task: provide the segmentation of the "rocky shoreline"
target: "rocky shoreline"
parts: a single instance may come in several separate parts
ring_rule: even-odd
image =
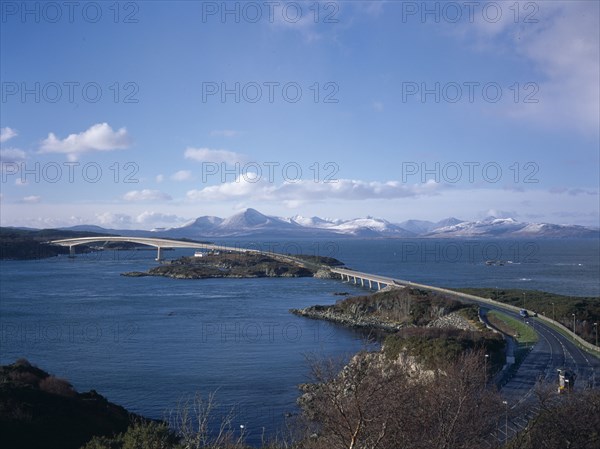
[[[200,257],[183,257],[170,262],[164,263],[145,272],[135,271],[122,273],[121,276],[134,277],[159,276],[177,279],[241,278],[254,278],[277,277],[291,278],[306,277],[329,278],[333,275],[325,268],[315,263],[304,263],[301,259],[297,260],[293,258],[275,254],[270,255],[255,253],[226,253],[212,252]]]
[[[462,312],[464,305],[440,295],[411,289],[389,289],[366,296],[345,298],[332,305],[316,305],[301,309],[290,309],[290,313],[299,316],[308,318],[328,321],[352,328],[367,330],[372,330],[385,333],[395,333],[402,329],[418,327],[428,327],[474,331],[478,330],[477,325],[471,322]]]
[[[301,309],[290,309],[290,313],[295,315],[312,319],[323,320],[339,324],[346,327],[362,329],[374,329],[389,332],[394,332],[406,327],[407,324],[386,322],[373,317],[353,317],[344,313],[336,312],[332,306],[324,306],[316,305]]]

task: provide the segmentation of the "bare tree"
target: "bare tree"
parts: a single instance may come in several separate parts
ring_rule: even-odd
[[[575,449],[594,449],[600,447],[600,390],[585,390],[558,396],[554,387],[538,390],[537,394],[540,411],[529,423],[526,429],[519,433],[507,447],[507,449],[550,449],[554,448]]]
[[[489,436],[496,428],[502,407],[498,394],[482,387],[484,353],[474,352],[461,356],[453,362],[444,365],[444,369],[424,370],[410,358],[388,360],[379,353],[359,353],[340,371],[335,363],[328,361],[313,364],[313,377],[316,383],[304,387],[305,392],[300,401],[305,417],[313,424],[308,437],[301,442],[300,447],[308,449],[395,449],[400,447],[418,449],[463,449],[479,447],[488,447],[496,443]]]
[[[227,413],[219,418],[217,408],[216,393],[212,392],[205,399],[199,392],[191,397],[180,400],[176,409],[171,411],[168,419],[170,427],[175,430],[181,439],[182,446],[186,449],[240,449],[244,447],[245,429],[242,427],[238,433],[232,424],[235,417],[235,411],[232,407]]]
[[[483,388],[482,383],[484,371],[484,354],[480,350],[463,354],[455,361],[446,365],[443,369],[436,369],[434,377],[422,397],[424,404],[421,410],[425,413],[421,418],[421,422],[427,426],[428,431],[423,438],[423,448],[456,449],[480,447],[487,447],[494,442],[490,440],[490,434],[495,431],[502,408],[500,397],[496,392]]]

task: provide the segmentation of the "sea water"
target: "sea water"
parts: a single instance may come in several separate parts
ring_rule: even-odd
[[[214,392],[218,404],[217,414],[235,410],[234,429],[243,426],[250,443],[257,444],[263,433],[271,437],[284,426],[287,418],[297,413],[298,384],[310,381],[310,358],[345,358],[368,345],[364,334],[329,323],[294,316],[288,310],[316,304],[331,304],[340,298],[335,292],[366,293],[361,287],[339,281],[308,278],[278,278],[181,280],[158,277],[122,277],[123,272],[148,269],[156,265],[154,251],[109,251],[80,255],[73,260],[65,256],[37,261],[0,261],[0,363],[5,364],[22,357],[57,376],[69,379],[79,392],[93,389],[129,410],[153,418],[163,418],[183,400],[198,392],[205,396]],[[457,287],[488,287],[536,289],[577,296],[600,296],[599,240],[478,241],[442,240],[346,240],[262,242],[238,240],[223,243],[268,248],[294,254],[300,251],[311,254],[337,257],[354,269],[438,286]],[[193,254],[193,249],[162,252],[169,259]]]

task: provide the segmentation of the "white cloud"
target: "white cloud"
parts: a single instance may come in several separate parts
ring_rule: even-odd
[[[573,196],[581,195],[585,194],[586,195],[598,195],[598,192],[596,190],[576,188],[558,187],[549,189],[549,192],[555,194],[562,194],[566,193]]]
[[[24,203],[33,204],[39,203],[41,200],[41,196],[35,195],[31,195],[29,196],[23,197],[21,201]]]
[[[131,218],[129,215],[120,213],[104,212],[105,213],[96,214],[95,216],[97,224],[101,226],[115,227],[124,226],[128,226],[131,222]]]
[[[14,148],[8,148],[4,149],[0,149],[0,161],[3,163],[13,163],[20,162],[26,159],[26,153],[22,150]]]
[[[382,217],[392,222],[399,222],[409,219],[421,219],[435,221],[452,216],[465,220],[482,218],[481,214],[492,209],[503,214],[507,211],[512,215],[518,215],[518,220],[568,224],[598,226],[600,214],[597,188],[595,195],[587,194],[571,195],[568,191],[552,193],[545,189],[527,189],[523,191],[507,191],[499,187],[477,188],[469,185],[465,188],[442,188],[434,194],[383,199],[375,198],[364,201],[353,201],[342,198],[332,198],[322,201],[294,199],[285,200],[269,197],[259,200],[257,195],[232,197],[230,201],[202,199],[201,205],[194,201],[174,201],[160,204],[160,209],[148,209],[148,203],[64,202],[50,202],[44,197],[39,204],[24,203],[19,195],[3,195],[0,226],[56,227],[83,224],[96,224],[123,229],[145,229],[177,225],[175,216],[180,217],[195,218],[201,215],[212,215],[227,217],[245,207],[253,207],[267,214],[281,216],[304,215],[348,219],[370,215]]]
[[[6,142],[7,141],[18,135],[17,131],[9,127],[3,127],[5,128],[0,128],[0,143]]]
[[[39,153],[55,153],[66,154],[70,161],[76,161],[83,153],[95,151],[110,151],[128,148],[131,144],[131,140],[125,127],[121,128],[116,132],[106,123],[100,123],[92,126],[85,131],[75,134],[71,134],[63,140],[58,139],[54,133],[49,133],[48,137],[43,141],[40,147]]]
[[[192,179],[192,175],[191,171],[187,170],[180,170],[171,175],[171,179],[178,182],[191,180]]]
[[[520,2],[517,7],[511,5],[510,10],[504,11],[501,20],[495,23],[484,20],[482,14],[476,14],[474,23],[464,23],[459,34],[485,52],[514,53],[533,66],[536,79],[526,80],[535,84],[526,88],[520,85],[521,101],[510,103],[510,108],[505,109],[506,115],[540,124],[547,127],[566,127],[587,133],[597,133],[600,116],[598,105],[600,101],[600,65],[599,61],[600,41],[598,30],[600,23],[599,3],[586,1],[548,2]],[[534,88],[538,89],[530,99],[537,99],[538,103],[524,103],[524,96],[534,93]],[[521,13],[518,21],[513,17],[516,7]],[[538,21],[523,23],[526,17]]]
[[[132,220],[136,223],[146,225],[155,225],[176,224],[183,223],[189,220],[187,220],[174,214],[166,214],[158,212],[143,211]]]
[[[226,150],[221,150],[206,148],[196,148],[188,147],[183,154],[185,158],[200,162],[225,163],[233,164],[241,162],[247,158],[244,155]]]
[[[144,211],[136,215],[132,215],[125,213],[106,212],[99,214],[95,214],[94,223],[104,227],[115,228],[135,229],[144,228],[146,229],[158,227],[167,227],[182,224],[190,220],[188,220],[175,214],[167,214],[159,212],[149,211]]]
[[[158,174],[160,175],[157,175],[155,179],[157,183],[162,183],[164,181],[165,177],[163,174]]]
[[[163,192],[156,190],[145,189],[141,190],[133,190],[126,193],[122,198],[126,201],[167,201],[172,199],[171,196]]]
[[[249,173],[245,176],[239,176],[235,181],[206,187],[199,190],[191,190],[186,193],[189,200],[238,200],[242,199],[261,200],[294,201],[318,201],[332,199],[353,201],[371,199],[389,199],[411,197],[435,194],[440,185],[431,180],[429,182],[410,185],[397,181],[379,182],[375,181],[371,182],[357,180],[343,179],[330,183],[301,180],[297,182],[285,182],[279,185],[271,183],[265,178],[259,178],[253,173]]]
[[[270,21],[270,25],[282,30],[293,30],[299,32],[307,42],[312,42],[320,40],[323,36],[317,30],[314,12],[308,10],[309,5],[302,2],[296,3],[284,3],[280,4],[276,2],[273,12],[272,21]],[[336,9],[331,11],[329,6],[327,12],[319,2],[314,2],[313,7],[316,5],[319,13],[331,20],[339,21],[337,14],[340,5],[336,2],[326,2]],[[317,22],[324,19],[318,18]]]
[[[506,211],[494,209],[489,209],[479,214],[478,213],[479,217],[484,218],[494,217],[497,218],[515,218],[515,219],[520,215],[515,211]]]
[[[210,133],[211,136],[223,137],[230,138],[239,135],[239,132],[234,130],[225,129],[223,130],[212,130]]]

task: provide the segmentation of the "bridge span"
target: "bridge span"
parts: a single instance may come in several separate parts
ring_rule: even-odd
[[[404,285],[403,285],[393,278],[371,274],[343,268],[330,268],[331,273],[339,274],[343,280],[347,280],[349,282],[352,280],[354,284],[360,283],[363,287],[367,286],[371,289],[376,288],[377,290],[381,290],[383,286],[393,286],[399,288],[404,288]]]
[[[74,247],[81,245],[98,242],[128,242],[157,247],[157,262],[162,259],[161,248],[193,248],[197,249],[246,253],[266,254],[306,264],[306,262],[293,256],[252,249],[181,240],[173,240],[161,238],[113,236],[97,236],[95,237],[83,237],[50,241],[49,243],[70,247],[70,254],[74,256]],[[518,317],[519,308],[511,305],[501,303],[491,299],[463,293],[439,287],[416,283],[411,281],[358,271],[346,268],[324,266],[320,267],[328,270],[332,273],[337,274],[344,280],[353,280],[355,284],[359,283],[365,287],[381,289],[382,285],[400,288],[411,287],[448,294],[466,301],[511,313]],[[600,348],[587,342],[566,328],[561,324],[547,317],[540,315],[536,320],[554,333],[557,339],[564,341],[566,336],[575,341],[578,346],[592,352],[597,356],[600,352]]]
[[[162,260],[162,248],[186,248],[221,251],[227,251],[245,253],[258,253],[258,250],[218,245],[207,243],[193,242],[182,240],[174,240],[161,238],[139,237],[109,236],[101,236],[97,237],[85,237],[65,239],[50,241],[49,243],[62,246],[69,247],[70,251],[70,257],[74,257],[75,246],[93,243],[122,242],[135,243],[148,246],[157,247],[157,254],[156,261]]]
[[[507,416],[510,403],[511,414],[510,425],[507,417],[504,434],[493,437],[506,441],[515,436],[519,430],[528,425],[529,418],[535,414],[536,404],[534,400],[536,383],[539,378],[551,383],[555,382],[557,368],[567,367],[576,373],[579,384],[593,388],[598,387],[598,374],[600,370],[600,348],[584,340],[556,321],[539,314],[538,318],[530,319],[530,324],[541,338],[521,363],[513,377],[501,388],[507,404]],[[467,294],[439,287],[417,283],[401,279],[353,270],[346,268],[326,266],[312,263],[312,268],[327,270],[340,276],[342,280],[379,290],[386,286],[401,288],[409,287],[438,292],[450,295],[462,301],[476,304],[487,310],[498,310],[520,320],[518,307],[501,303],[491,299]],[[244,248],[168,239],[135,237],[105,237],[99,236],[57,240],[48,243],[69,247],[72,256],[75,246],[97,242],[128,242],[157,247],[157,260],[161,260],[161,248],[189,248],[247,253],[266,254],[307,265],[307,261],[292,256]]]

